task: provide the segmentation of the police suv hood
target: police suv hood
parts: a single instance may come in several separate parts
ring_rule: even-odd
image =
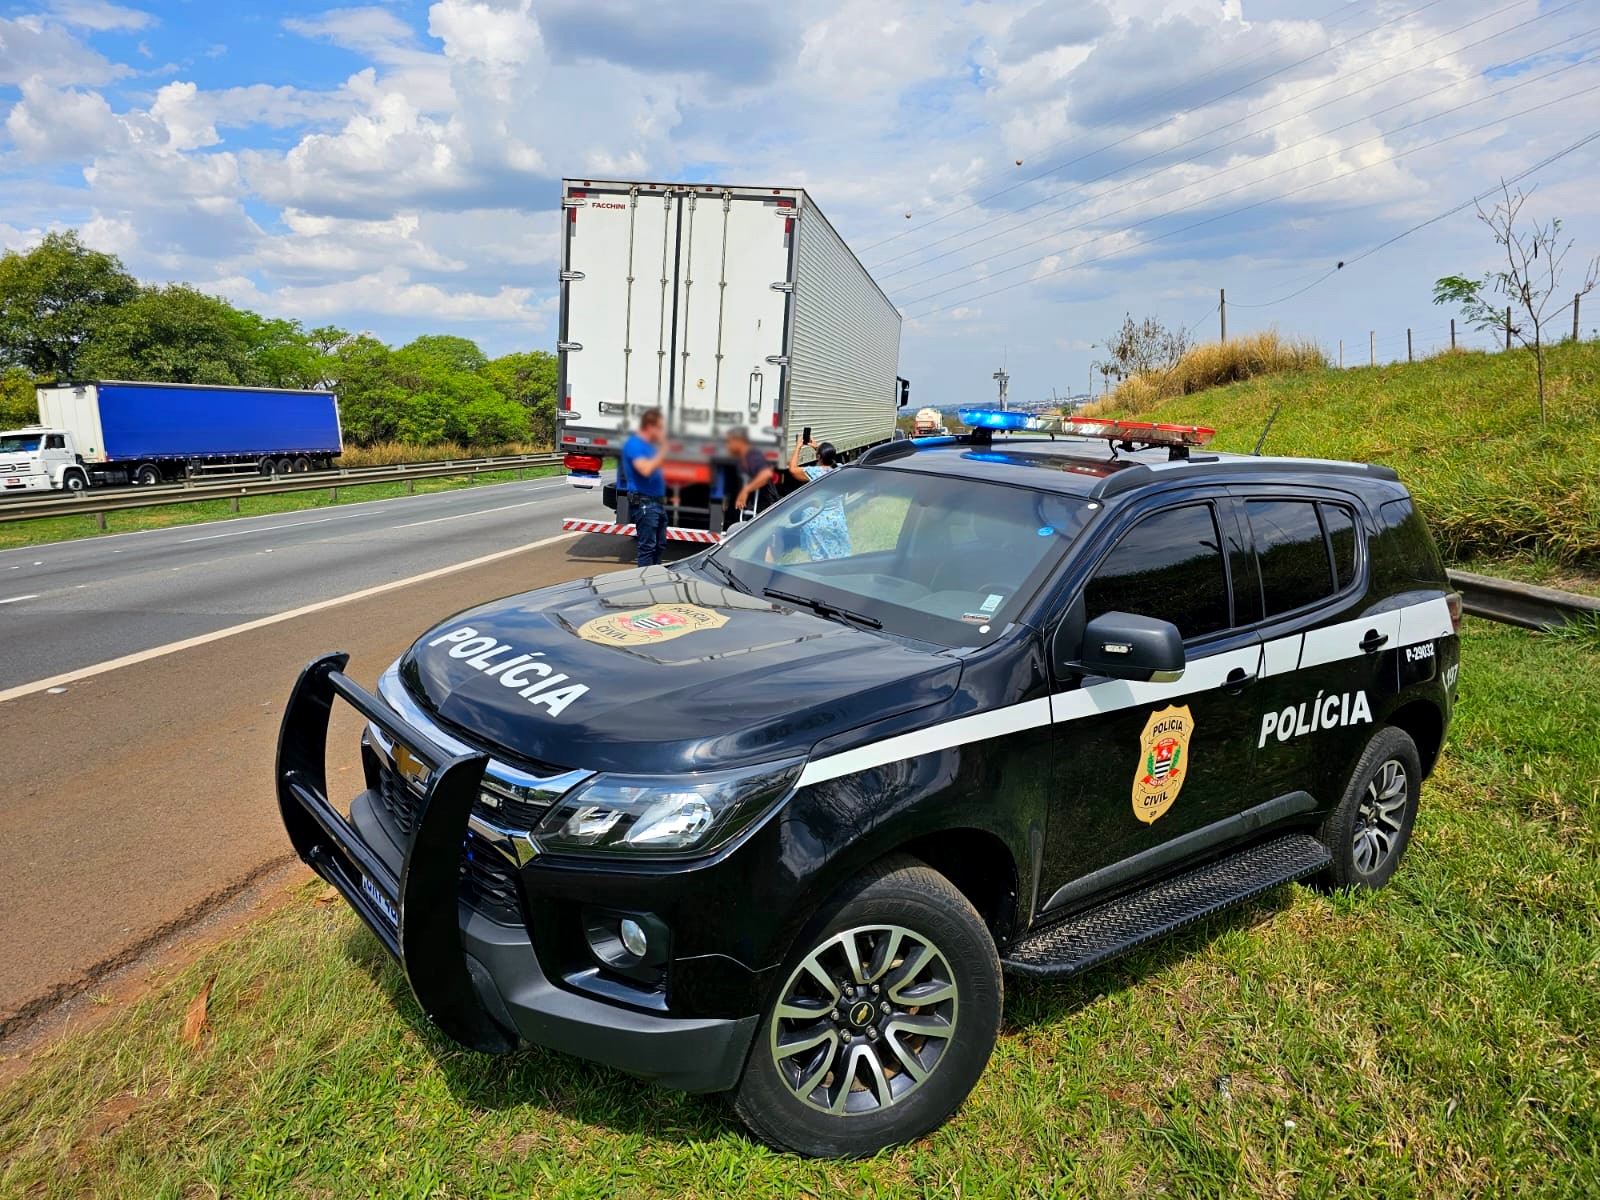
[[[461,613],[426,633],[405,656],[400,673],[416,700],[469,741],[535,764],[656,774],[764,761],[805,753],[818,741],[866,722],[949,699],[961,678],[960,660],[715,584],[685,568],[648,567],[565,584],[505,599]]]

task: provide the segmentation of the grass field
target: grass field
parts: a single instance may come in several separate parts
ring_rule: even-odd
[[[117,533],[320,508],[408,495],[404,481],[340,486],[338,501],[332,499],[328,490],[241,497],[239,513],[232,512],[228,498],[129,510],[108,514],[108,530],[100,531],[92,515],[53,517],[0,524],[0,549],[79,539]],[[563,468],[552,466],[483,474],[415,480],[414,487],[417,495],[483,484],[561,474]],[[336,478],[329,477],[329,488],[337,484]]]
[[[1294,887],[1063,986],[1011,984],[1004,1030],[990,1070],[956,1120],[921,1144],[850,1164],[801,1162],[754,1146],[717,1100],[680,1096],[544,1051],[493,1059],[458,1050],[423,1026],[399,973],[346,909],[312,884],[238,940],[211,950],[133,1006],[43,1052],[0,1096],[0,1193],[9,1196],[836,1196],[944,1195],[1597,1196],[1600,1188],[1600,701],[1592,689],[1600,655],[1580,644],[1470,621],[1464,636],[1462,698],[1446,755],[1428,787],[1412,852],[1392,887],[1377,895],[1329,897]],[[210,977],[209,1029],[193,1047],[181,1035],[186,1009]]]
[[[1417,363],[1350,369],[1328,368],[1273,375],[1158,402],[1137,412],[1140,419],[1208,425],[1217,428],[1216,449],[1249,453],[1276,406],[1282,404],[1263,452],[1383,463],[1394,467],[1416,496],[1443,552],[1455,561],[1512,554],[1551,565],[1600,564],[1600,342],[1562,343],[1546,351],[1550,380],[1548,424],[1539,425],[1532,356],[1522,353],[1445,355]],[[1115,394],[1107,411],[1117,411]]]

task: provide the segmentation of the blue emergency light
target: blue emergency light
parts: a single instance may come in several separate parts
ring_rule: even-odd
[[[1028,414],[1016,411],[1002,410],[969,409],[959,411],[959,418],[963,424],[975,429],[1028,430],[1036,428],[1033,418]]]

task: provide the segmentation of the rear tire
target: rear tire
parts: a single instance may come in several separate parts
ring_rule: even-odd
[[[291,460],[287,458],[278,459],[275,465],[275,471],[278,476],[286,476],[293,472],[293,464]]]
[[[295,459],[293,463],[293,471],[298,474],[308,473],[312,468],[312,464],[309,458],[301,456]]]
[[[158,486],[164,482],[160,469],[153,464],[147,463],[139,466],[134,472],[133,481],[137,486]]]
[[[994,940],[972,905],[946,878],[914,859],[899,855],[866,871],[820,909],[780,974],[781,986],[769,1000],[742,1078],[732,1094],[733,1108],[756,1137],[776,1148],[811,1157],[858,1157],[922,1136],[944,1123],[960,1106],[986,1068],[999,1030],[1004,997]]]
[[[1416,818],[1422,772],[1419,753],[1410,735],[1395,727],[1379,728],[1359,759],[1339,805],[1324,822],[1318,836],[1332,854],[1332,864],[1313,881],[1325,890],[1345,889],[1374,890],[1385,885],[1394,874],[1408,846]]]

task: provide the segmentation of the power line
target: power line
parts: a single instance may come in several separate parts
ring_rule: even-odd
[[[1516,183],[1596,140],[1600,140],[1600,131],[1596,131],[1510,177],[1503,178],[1493,186],[1442,212],[1404,230],[1351,258],[1339,261],[1336,265],[1317,276],[1309,283],[1274,300],[1255,303],[1235,303],[1235,307],[1248,308],[1275,307],[1306,293],[1341,271],[1417,232],[1474,206],[1504,186]]]
[[[1156,129],[1175,118],[1170,115],[1152,125],[1137,131],[1088,153],[1049,168],[935,218],[863,247],[863,253],[917,232],[1052,174],[1061,169]],[[1209,106],[1283,73],[1296,68],[1437,5],[1443,0],[1429,0],[1419,6],[1306,57],[1250,80],[1176,115],[1182,116]],[[1180,90],[1175,88],[1162,93],[1163,98]]]
[[[1118,248],[1101,255],[1046,272],[1033,278],[955,300],[913,316],[924,318],[957,306],[1015,289],[1035,282],[1116,257],[1176,235],[1327,184],[1340,181],[1378,166],[1389,165],[1401,159],[1495,126],[1600,90],[1600,83],[1448,135],[1388,156],[1380,160],[1358,166],[1327,179],[1312,182],[1154,236],[1133,245]],[[1582,143],[1600,136],[1599,130]]]
[[[1526,79],[1494,93],[1474,99],[1339,148],[1304,162],[1297,163],[1206,197],[1202,197],[1162,213],[1157,213],[1113,230],[1108,231],[993,272],[988,278],[992,279],[1030,267],[1055,254],[1079,249],[1110,237],[1125,233],[1156,220],[1192,209],[1301,169],[1314,163],[1336,158],[1374,142],[1381,142],[1390,137],[1488,101],[1499,99],[1513,91],[1545,80],[1578,67],[1590,65],[1593,59],[1581,58],[1544,74]],[[1138,208],[1151,202],[1184,190],[1191,185],[1184,185],[1136,202],[1100,216],[1012,248],[1008,254],[1051,239],[1075,228],[1082,228],[1099,220]],[[961,289],[969,284],[957,284],[906,300],[904,306],[918,304]],[[979,264],[969,263],[963,267],[944,272],[923,281],[927,282]],[[1213,173],[1212,179],[1223,172]],[[1381,164],[1372,162],[1368,167]]]
[[[1332,134],[1367,121],[1382,114],[1426,99],[1457,86],[1459,80],[1417,96],[1387,106],[1288,144],[1260,157],[1214,171],[1202,180],[1183,183],[1112,210],[1010,247],[989,258],[968,261],[920,279],[914,286],[921,288],[940,279],[967,271],[1000,257],[1010,255],[1051,240],[1073,231],[1091,226],[1107,219],[1215,180],[1239,170],[1262,163],[1313,142],[1321,141]],[[1581,58],[1541,75],[1529,77],[1496,92],[1470,100],[1375,135],[1346,147],[1341,147],[1306,162],[1298,163],[1215,194],[1208,199],[1216,200],[1258,183],[1262,183],[1316,162],[1339,156],[1349,151],[1487,101],[1497,99],[1517,90],[1586,64],[1589,60]],[[1003,275],[1041,261],[1045,254],[999,270],[996,274]],[[915,304],[942,294],[949,288],[907,299],[906,304]],[[1159,218],[1158,214],[1111,232],[1122,232]],[[1595,33],[1600,27],[1596,27],[1564,40],[1561,44]],[[1073,248],[1077,248],[1089,242],[1079,242]],[[1110,189],[1098,195],[1110,194]],[[1533,54],[1544,53],[1543,48]]]
[[[1511,34],[1577,6],[1582,0],[1570,0],[1567,4],[1544,12],[1499,32],[1443,53],[1425,62],[1414,63],[1406,68],[1258,129],[1168,163],[1134,179],[1124,181],[1124,186],[1144,181],[1180,165],[1208,156],[1239,142],[1251,139],[1402,77]],[[1016,216],[1051,200],[1080,191],[1087,186],[1118,176],[1132,168],[1169,154],[1172,148],[1163,148],[1058,191],[1041,197],[1021,207],[985,220],[973,228],[956,232],[936,240],[919,249],[929,250],[980,230],[985,226]],[[1036,220],[1079,206],[1080,201],[1032,218],[1018,221],[1008,228],[887,272],[875,271],[875,276],[881,281],[915,270],[1022,228]],[[1221,132],[1345,81],[1344,77],[1338,77],[1186,139],[1190,143]],[[1416,50],[1520,6],[1520,0],[1440,34],[1401,53],[1377,60],[1359,69],[1358,74],[1394,59],[1411,59]],[[1582,35],[1572,35],[1512,61],[1522,61]],[[880,262],[879,268],[920,252],[917,248]],[[1511,65],[1503,62],[1485,69],[1485,73]]]

